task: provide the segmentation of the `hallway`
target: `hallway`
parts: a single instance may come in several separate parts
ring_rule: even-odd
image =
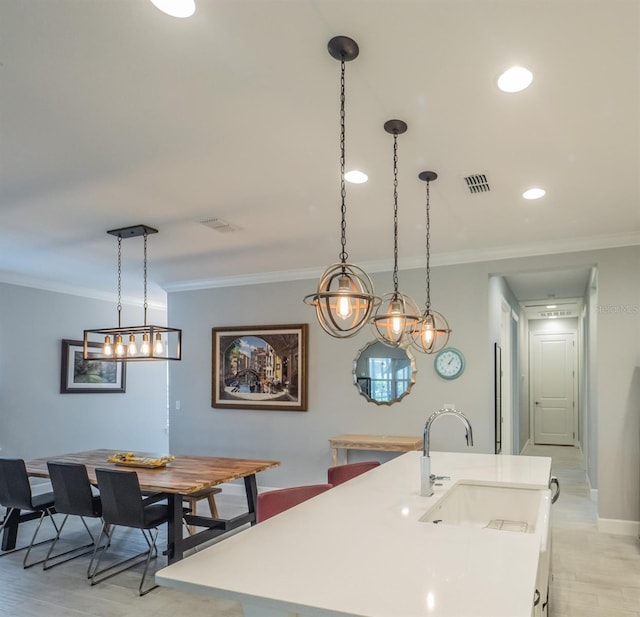
[[[552,474],[559,479],[561,490],[560,498],[553,507],[552,520],[552,569],[553,577],[550,590],[549,617],[640,617],[640,540],[636,537],[597,533],[597,504],[591,500],[581,451],[577,448],[566,446],[528,446],[523,455],[552,457]]]

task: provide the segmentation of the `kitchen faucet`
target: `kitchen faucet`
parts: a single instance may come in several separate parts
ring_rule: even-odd
[[[431,474],[429,448],[429,440],[431,427],[433,423],[437,418],[448,415],[455,416],[464,424],[466,433],[466,441],[468,446],[473,446],[473,439],[472,428],[466,416],[461,412],[455,409],[444,408],[432,413],[427,420],[424,428],[423,437],[423,455],[421,458],[421,481],[420,496],[431,496],[435,493],[433,491],[434,481],[439,478]]]

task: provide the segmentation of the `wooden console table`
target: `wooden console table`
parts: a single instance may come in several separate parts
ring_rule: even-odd
[[[345,464],[348,460],[348,450],[365,450],[388,451],[405,452],[422,449],[423,442],[422,437],[376,435],[346,434],[341,434],[328,440],[332,449],[332,466],[338,465],[338,450],[345,450]]]

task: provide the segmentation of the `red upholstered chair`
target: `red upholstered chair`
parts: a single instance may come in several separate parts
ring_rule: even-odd
[[[276,515],[332,488],[332,484],[315,484],[272,490],[258,494],[256,519],[258,523]]]
[[[335,466],[328,469],[328,483],[335,486],[345,482],[380,465],[379,461],[368,461],[366,462],[360,462]]]

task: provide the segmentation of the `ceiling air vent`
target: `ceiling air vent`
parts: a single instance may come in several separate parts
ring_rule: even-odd
[[[221,219],[217,218],[210,218],[199,222],[203,225],[221,233],[231,232],[239,230],[240,228],[225,221]]]
[[[474,175],[470,175],[464,178],[464,179],[471,194],[481,193],[490,191],[490,187],[487,178],[485,174],[478,174]]]

